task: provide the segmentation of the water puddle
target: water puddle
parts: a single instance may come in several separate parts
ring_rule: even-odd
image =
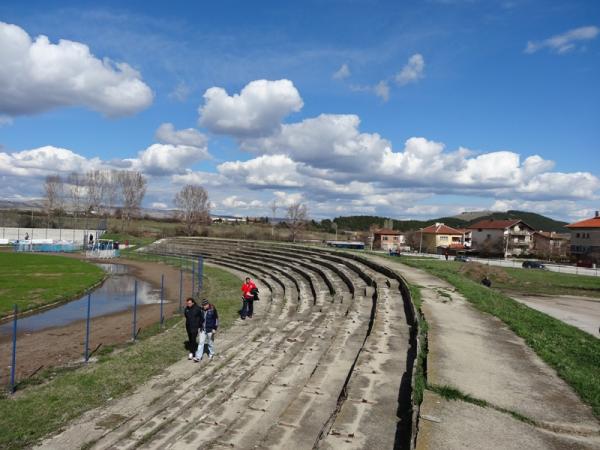
[[[111,275],[101,286],[91,293],[91,317],[97,317],[134,308],[134,285],[136,277],[128,273],[128,267],[121,264],[97,264]],[[52,309],[18,319],[18,332],[33,332],[52,327],[63,326],[86,318],[87,310],[87,295]],[[147,282],[138,279],[138,293],[137,302],[138,306],[146,304],[155,304],[160,302],[160,290],[154,288]],[[0,325],[0,336],[12,335],[13,322]]]

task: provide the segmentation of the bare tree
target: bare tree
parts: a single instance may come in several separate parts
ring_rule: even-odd
[[[271,229],[272,227],[271,233],[272,237],[274,237],[275,225],[276,214],[279,207],[279,206],[276,200],[274,200],[269,204],[272,214]]]
[[[76,172],[72,172],[67,179],[70,200],[72,209],[75,216],[77,216],[78,212],[81,211],[85,189],[85,181],[84,176]]]
[[[140,207],[146,191],[147,181],[141,172],[137,171],[120,171],[118,177],[123,199],[122,217],[128,227],[132,217],[134,217],[139,213]]]
[[[85,199],[85,208],[87,213],[92,213],[90,212],[99,210],[102,199],[102,193],[104,180],[103,173],[99,170],[92,170],[86,173],[85,188],[86,186]]]
[[[193,234],[196,226],[200,223],[208,223],[210,220],[210,206],[207,192],[203,187],[196,185],[185,185],[176,195],[174,201],[176,205],[180,209],[179,216],[185,226],[186,234],[189,236]]]
[[[117,203],[119,198],[119,172],[115,170],[105,170],[102,174],[101,202],[103,211],[106,215],[110,215],[113,211],[113,209]]]
[[[49,218],[55,213],[63,209],[64,201],[64,184],[62,178],[58,175],[48,175],[45,180],[44,186],[45,196],[45,208]]]
[[[308,209],[306,205],[299,202],[295,202],[287,208],[287,224],[291,232],[292,241],[295,242],[297,236],[300,230],[305,226],[308,219]]]

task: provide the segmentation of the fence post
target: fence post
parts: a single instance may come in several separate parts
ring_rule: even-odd
[[[87,306],[86,330],[85,344],[84,359],[86,363],[88,362],[89,358],[89,341],[90,323],[91,301],[91,293],[88,293]]]
[[[164,319],[163,316],[163,311],[164,291],[164,275],[165,274],[161,275],[161,284],[160,303],[160,327],[162,327]]]
[[[203,287],[203,256],[199,256],[198,261],[198,292],[199,294]]]
[[[179,311],[181,314],[182,310],[182,303],[183,283],[183,269],[184,268],[180,267],[180,271],[179,290]]]
[[[11,367],[10,386],[10,392],[13,393],[15,392],[15,384],[16,362],[16,355],[17,333],[17,323],[18,307],[15,303],[14,307],[13,330],[12,355]]]
[[[134,296],[133,317],[133,322],[132,337],[132,341],[136,342],[137,330],[137,305],[138,287],[138,283],[137,278],[134,283]]]
[[[194,299],[195,297],[195,263],[192,259],[192,286],[191,295]]]

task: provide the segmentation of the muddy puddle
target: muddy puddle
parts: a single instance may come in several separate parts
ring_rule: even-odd
[[[120,264],[97,264],[110,275],[102,285],[91,293],[91,318],[132,309],[134,302],[134,289],[136,277],[129,273],[128,266]],[[48,310],[20,318],[18,322],[18,333],[31,333],[54,327],[61,327],[86,318],[87,310],[87,294],[80,298]],[[137,286],[137,306],[160,303],[160,289],[154,289],[149,283],[138,279]],[[12,334],[13,322],[0,325],[0,339]]]

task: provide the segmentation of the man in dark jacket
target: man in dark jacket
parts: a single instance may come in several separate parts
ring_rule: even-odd
[[[186,306],[184,312],[186,320],[186,329],[189,341],[189,352],[188,359],[191,360],[197,351],[198,347],[197,341],[199,329],[201,328],[203,321],[202,309],[197,305],[193,298],[186,298]]]
[[[214,336],[218,328],[219,323],[218,312],[215,306],[209,303],[205,298],[202,302],[201,307],[203,322],[199,334],[199,344],[193,361],[198,362],[201,360],[204,353],[204,346],[206,342],[208,346],[209,359],[212,359],[214,355]]]

